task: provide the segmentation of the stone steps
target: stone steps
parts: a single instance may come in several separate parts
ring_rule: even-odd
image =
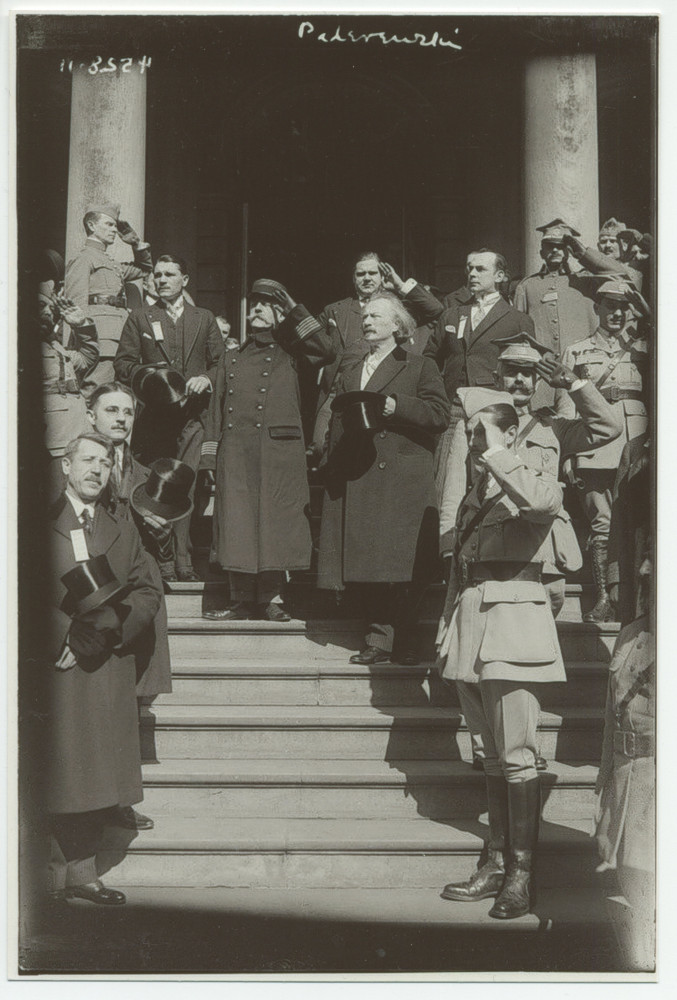
[[[470,738],[458,707],[414,707],[333,706],[179,705],[166,703],[152,707],[142,715],[142,738],[146,759],[196,758],[201,759],[344,759],[471,760]],[[542,712],[540,724],[541,750],[548,760],[595,760],[600,750],[602,718],[600,708],[581,708],[558,712]]]
[[[251,657],[255,658],[346,659],[364,645],[363,623],[353,619],[314,619],[306,621],[297,619],[281,624],[264,621],[222,622],[188,618],[169,618],[170,646],[173,661],[181,662],[190,658],[205,659],[212,657],[233,658]],[[564,661],[595,661],[608,662],[619,630],[618,623],[598,624],[566,621],[556,623]],[[437,620],[424,620],[421,624],[421,649],[424,659],[434,659],[434,643],[438,625]]]
[[[434,664],[430,661],[413,667],[396,664],[378,664],[371,667],[349,663],[347,658],[339,660],[261,658],[232,658],[216,653],[206,658],[172,659],[173,692],[157,697],[155,704],[322,705],[357,705],[388,706],[426,704],[437,706],[458,704],[455,686],[441,680]],[[569,662],[566,666],[568,682],[547,687],[544,692],[543,706],[580,704],[587,706],[603,705],[608,673],[606,664],[593,661]]]
[[[173,813],[155,815],[155,830],[138,833],[108,828],[101,853],[101,876],[115,865],[114,885],[266,888],[270,889],[343,888],[426,888],[438,892],[447,881],[466,878],[475,867],[488,828],[476,820],[441,823],[425,819],[338,819],[183,817]],[[542,823],[537,875],[544,888],[589,888],[593,883],[595,858],[590,849],[590,819],[576,818]]]
[[[154,817],[173,814],[182,817],[236,819],[246,818],[325,819],[340,818],[371,819],[390,818],[396,821],[419,818],[445,822],[476,818],[486,810],[484,778],[462,761],[398,760],[264,759],[234,760],[189,758],[168,760],[144,767],[144,808]],[[571,765],[553,761],[541,776],[545,819],[554,823],[574,818],[589,819],[594,807],[594,783],[598,768],[590,764]]]

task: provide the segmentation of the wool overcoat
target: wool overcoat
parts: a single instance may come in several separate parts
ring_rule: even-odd
[[[307,464],[301,418],[301,400],[297,364],[307,363],[316,368],[333,360],[334,354],[329,337],[301,305],[296,307],[274,334],[281,338],[299,327],[304,333],[298,360],[270,336],[252,335],[242,346],[226,352],[219,367],[202,446],[202,468],[215,467],[216,488],[213,524],[213,552],[218,563],[227,570],[254,574],[274,570],[303,570],[310,566],[311,550]]]
[[[92,533],[87,542],[90,556],[105,554],[117,579],[130,590],[119,605],[122,620],[121,643],[104,661],[84,659],[66,671],[55,668],[73,621],[63,604],[67,592],[61,577],[75,566],[70,532],[82,527],[68,499],[63,494],[52,510],[50,529],[52,591],[49,626],[45,641],[48,718],[45,751],[45,801],[49,813],[77,813],[140,802],[143,797],[141,775],[136,687],[135,643],[156,615],[162,594],[153,583],[138,532],[133,524],[117,519],[97,504]]]
[[[318,587],[339,590],[348,582],[391,583],[410,582],[415,573],[431,572],[437,556],[438,515],[433,474],[433,457],[437,436],[449,423],[449,407],[442,380],[433,361],[397,348],[379,364],[364,389],[395,398],[396,410],[376,432],[344,432],[341,417],[334,415],[330,429],[328,458],[319,547]],[[337,393],[360,389],[362,363],[360,359],[342,373]]]

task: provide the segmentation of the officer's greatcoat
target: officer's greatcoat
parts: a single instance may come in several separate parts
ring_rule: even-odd
[[[206,421],[202,466],[216,468],[216,487],[213,526],[213,550],[217,562],[226,570],[254,574],[274,570],[303,570],[310,566],[311,540],[308,511],[309,495],[306,454],[301,422],[299,379],[296,360],[271,337],[251,335],[240,348],[227,351],[218,368],[215,387]],[[334,353],[328,336],[300,305],[296,307],[275,333],[276,337],[304,322],[314,330],[300,348],[304,361],[316,368],[333,360]]]
[[[69,500],[63,494],[53,509],[50,530],[50,572],[52,580],[52,596],[45,644],[48,721],[45,748],[45,801],[49,813],[76,813],[134,804],[143,798],[141,775],[136,687],[135,642],[152,621],[160,605],[161,594],[153,583],[138,532],[132,524],[116,519],[97,503],[92,534],[86,539],[90,556],[105,554],[118,581],[130,589],[121,604],[121,645],[102,662],[87,659],[67,670],[59,670],[54,666],[67,639],[72,619],[62,605],[67,592],[61,577],[75,566],[70,532],[82,527]]]
[[[415,565],[427,576],[436,557],[438,522],[433,473],[433,455],[438,434],[446,428],[449,420],[449,406],[440,374],[431,359],[413,355],[397,346],[378,366],[364,388],[396,399],[396,412],[384,421],[383,429],[355,440],[354,434],[344,434],[341,419],[335,415],[331,425],[325,496],[323,500],[317,586],[328,589],[342,589],[347,582],[392,583],[411,582]],[[362,360],[356,362],[339,377],[338,393],[360,389]]]
[[[555,478],[529,470],[522,457],[505,448],[487,457],[487,467],[505,493],[468,535],[465,530],[482,506],[476,482],[458,511],[457,530],[463,541],[454,558],[455,577],[451,581],[438,636],[441,674],[445,679],[468,682],[499,679],[522,683],[565,681],[566,677],[554,620],[544,585],[536,579],[491,579],[466,585],[463,580],[463,564],[511,563],[514,568],[533,563],[536,571],[547,560],[552,549],[550,534],[555,520],[562,507],[562,492]]]

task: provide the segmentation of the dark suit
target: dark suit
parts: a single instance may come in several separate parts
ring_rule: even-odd
[[[167,363],[187,379],[204,374],[214,386],[219,361],[224,351],[223,339],[212,313],[184,302],[184,311],[177,324],[173,323],[164,307],[159,302],[135,311],[129,317],[122,332],[115,362],[115,374],[122,381],[130,385],[135,372],[144,364]],[[146,466],[160,456],[180,459],[196,471],[199,465],[204,420],[211,394],[206,392],[191,398],[184,407],[167,408],[162,414],[144,408],[136,421],[133,444],[135,454]],[[188,568],[191,564],[189,533],[190,515],[175,524],[177,567]],[[158,341],[153,324],[159,324],[164,340]]]
[[[52,592],[45,644],[48,720],[46,729],[44,798],[47,811],[56,816],[55,829],[60,850],[52,853],[52,888],[93,881],[97,877],[95,861],[96,841],[102,822],[101,811],[115,805],[128,806],[143,798],[141,775],[136,690],[135,644],[157,612],[162,594],[153,584],[142,542],[134,525],[114,518],[100,505],[96,506],[92,533],[86,540],[90,556],[105,554],[117,579],[130,590],[119,604],[121,624],[119,642],[97,658],[80,658],[75,666],[65,671],[55,667],[74,621],[63,602],[67,592],[61,577],[75,566],[70,532],[82,527],[69,500],[63,494],[51,512],[50,537],[50,568]]]

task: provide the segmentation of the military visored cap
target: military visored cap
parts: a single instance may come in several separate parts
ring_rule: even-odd
[[[457,390],[466,418],[470,419],[477,413],[492,405],[501,404],[506,404],[514,409],[514,399],[508,392],[495,390],[483,387],[462,387]]]
[[[95,213],[106,215],[118,222],[121,208],[120,204],[109,203],[98,203],[88,205],[84,214]]]
[[[602,298],[610,298],[626,302],[630,302],[630,286],[626,281],[618,280],[608,280],[599,286],[596,292],[596,297],[598,300]]]
[[[548,349],[542,345],[529,334],[524,331],[504,338],[496,339],[493,343],[501,348],[498,361],[508,361],[534,365],[540,362],[543,356],[547,353]]]
[[[271,279],[259,279],[253,282],[249,298],[257,297],[265,299],[282,306],[286,305],[288,292],[283,285]]]
[[[536,231],[542,233],[542,240],[555,243],[562,242],[566,236],[580,237],[581,234],[573,227],[560,218],[556,218],[544,226],[536,227]]]

